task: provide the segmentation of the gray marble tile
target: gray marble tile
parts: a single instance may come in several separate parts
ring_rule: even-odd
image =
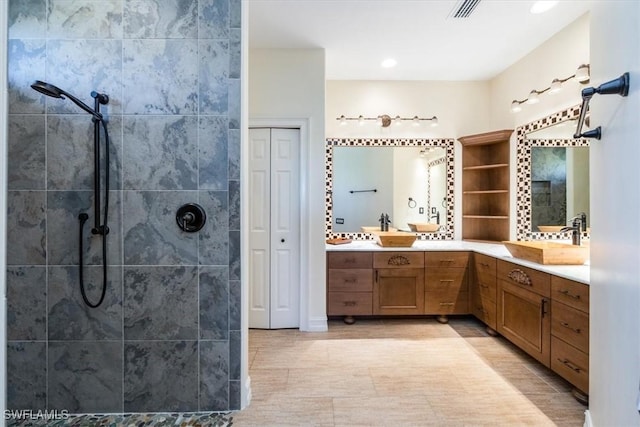
[[[47,363],[46,342],[13,342],[9,341],[7,345],[7,408],[16,410],[29,409],[37,411],[46,409]]]
[[[46,281],[46,267],[9,267],[6,272],[7,294],[7,340],[46,340],[46,300],[47,296]]]
[[[198,232],[199,246],[199,265],[228,265],[229,261],[229,250],[228,233],[229,227],[228,192],[224,191],[199,191],[199,198],[200,204],[207,213],[207,220],[203,228]]]
[[[198,260],[197,251],[198,233],[190,233],[182,231],[176,223],[176,211],[182,204],[197,202],[198,192],[184,191],[124,191],[124,209],[127,213],[124,217],[124,263],[128,265],[196,265]]]
[[[94,128],[90,115],[79,116],[73,115],[49,115],[47,121],[47,177],[49,190],[92,190],[94,183]],[[114,118],[107,124],[109,133],[109,181],[111,190],[121,189],[120,171],[121,167],[121,118]],[[106,166],[104,151],[108,140],[101,127],[100,153],[102,168]],[[104,186],[104,177],[100,185]]]
[[[124,399],[124,411],[129,412],[156,412],[179,411],[183,412],[194,411],[198,410],[198,395],[196,386],[198,375],[198,341],[166,341],[164,342],[129,342],[125,344]]]
[[[8,74],[8,105],[10,114],[29,113],[44,113],[45,97],[34,90],[29,86],[36,80],[42,80],[45,75],[46,41],[42,39],[12,39],[8,41],[7,52],[7,59],[9,66],[7,70]]]
[[[241,245],[241,235],[240,231],[229,231],[229,260],[230,276],[230,280],[241,280],[241,257],[240,253]]]
[[[241,220],[241,200],[240,181],[231,180],[233,181],[229,181],[229,229],[235,231],[240,230]]]
[[[241,75],[241,29],[233,29],[230,31],[229,50],[230,61],[229,68],[229,78],[236,79],[240,79]]]
[[[167,38],[197,38],[198,29],[197,25],[198,5],[198,0],[130,0],[124,3],[124,30],[125,38],[138,39],[156,38],[160,39]]]
[[[228,83],[230,62],[229,47],[229,40],[200,40],[198,45],[199,49],[200,62],[199,67],[199,104],[200,114],[225,115],[228,113],[228,106],[229,90]]]
[[[49,265],[79,265],[78,253],[79,225],[78,215],[82,212],[86,213],[90,216],[83,228],[83,264],[88,265],[103,265],[102,236],[92,234],[91,230],[94,226],[94,214],[93,191],[48,191],[47,196],[47,215],[48,231],[47,246],[49,257]],[[120,228],[122,222],[121,193],[117,191],[109,191],[108,225],[110,230],[107,236],[107,259],[108,265],[122,265],[122,236]],[[101,198],[101,222],[104,223],[104,198]]]
[[[229,409],[229,345],[228,341],[200,341],[200,410],[207,411],[223,411]]]
[[[48,30],[47,34],[50,39],[107,39],[122,38],[122,0],[102,0],[98,2],[94,0],[48,0]]]
[[[229,79],[228,84],[229,89],[228,102],[229,129],[240,129],[241,117],[241,79]]]
[[[8,180],[7,184],[9,190],[45,190],[45,116],[21,115],[9,115],[8,140]]]
[[[224,39],[229,37],[230,13],[229,0],[200,0],[199,27],[199,34],[201,38],[212,39]]]
[[[229,341],[229,378],[232,380],[241,380],[241,331],[231,331]]]
[[[228,148],[228,120],[224,117],[205,116],[200,118],[199,131],[199,188],[209,190],[228,190],[228,171],[229,167]]]
[[[126,340],[194,340],[198,338],[198,274],[197,267],[126,267],[124,271],[124,331]]]
[[[44,265],[46,261],[46,240],[45,191],[9,191],[7,197],[7,265]]]
[[[241,0],[230,0],[230,28],[241,28]]]
[[[238,280],[230,280],[229,285],[230,292],[229,297],[229,329],[233,331],[241,329],[241,306],[242,302],[241,297],[241,282]]]
[[[108,279],[104,301],[98,308],[92,308],[86,305],[82,299],[79,282],[79,267],[56,267],[50,266],[48,270],[48,340],[114,340],[122,338],[122,267],[107,267]],[[85,292],[90,302],[96,304],[100,299],[103,283],[103,276],[102,267],[95,266],[83,268]]]
[[[132,190],[193,190],[197,189],[198,150],[197,145],[197,118],[193,116],[132,116],[125,118],[123,142],[124,146],[124,188]]]
[[[68,342],[50,341],[48,345],[48,408],[60,410],[65,409],[72,413],[98,413],[123,412],[123,375],[122,342]]]
[[[229,410],[236,411],[241,409],[241,381],[234,380],[229,382]]]
[[[229,292],[228,267],[200,267],[199,274],[199,287],[200,339],[213,339],[217,340],[221,339],[225,340],[229,338]]]
[[[22,37],[29,38],[44,38],[46,35],[46,0],[10,0],[8,3],[8,22],[9,38],[18,38]]]
[[[129,114],[196,114],[198,107],[198,48],[196,40],[124,40],[123,45],[123,97],[124,113]]]
[[[229,163],[228,178],[231,180],[240,180],[241,174],[241,132],[236,129],[230,129],[228,132],[228,159]]]
[[[70,93],[92,108],[95,100],[90,96],[92,90],[107,94],[109,98],[109,104],[101,106],[101,110],[105,115],[121,113],[122,109],[121,95],[122,91],[122,42],[118,40],[96,40],[92,39],[74,40],[47,40],[47,55],[46,59],[47,75],[46,81]],[[68,100],[56,99],[48,97],[46,100],[48,113],[87,114],[73,103]]]

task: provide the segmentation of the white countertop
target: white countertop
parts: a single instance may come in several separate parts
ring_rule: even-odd
[[[586,284],[590,284],[590,265],[545,265],[531,262],[517,258],[512,257],[504,245],[499,244],[452,240],[454,241],[440,241],[418,240],[410,247],[381,247],[372,240],[355,240],[348,244],[334,245],[326,244],[326,251],[472,251],[545,272],[561,277]]]

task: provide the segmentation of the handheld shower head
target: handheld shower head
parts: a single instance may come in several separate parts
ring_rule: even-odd
[[[100,121],[103,119],[102,114],[87,105],[74,96],[52,84],[38,80],[36,80],[31,86],[31,88],[42,94],[55,98],[64,99],[68,98],[70,100],[86,112],[90,114],[96,119]],[[98,93],[94,91],[90,94],[93,98],[97,99],[100,104],[107,104],[109,100],[107,95]]]
[[[62,95],[63,91],[55,86],[45,82],[37,80],[30,86],[35,90],[47,96],[55,98],[60,98],[64,99]]]

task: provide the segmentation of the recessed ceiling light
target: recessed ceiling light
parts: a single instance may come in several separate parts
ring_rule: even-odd
[[[551,9],[557,5],[558,1],[542,0],[534,2],[534,3],[529,11],[533,14],[538,14],[543,13]]]
[[[387,58],[381,62],[381,67],[386,68],[391,68],[396,66],[397,65],[397,61],[395,59],[391,58]]]

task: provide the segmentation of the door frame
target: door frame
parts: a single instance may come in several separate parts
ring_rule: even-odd
[[[306,118],[267,118],[253,119],[248,120],[248,128],[289,128],[298,129],[300,133],[300,150],[299,154],[300,182],[299,190],[300,206],[300,270],[298,279],[300,284],[299,291],[299,329],[303,331],[310,331],[309,308],[309,283],[313,282],[309,279],[309,254],[310,234],[309,219],[310,215],[309,198],[309,179],[310,161],[309,157],[310,133],[310,120]],[[248,176],[242,176],[242,188],[241,205],[246,208],[242,209],[244,222],[248,225],[248,214],[251,203],[248,196],[249,184]],[[249,256],[248,233],[243,233],[246,237],[247,241],[243,243],[241,247],[243,262],[248,262]],[[249,285],[247,281],[242,281],[242,293],[246,295],[249,291]],[[244,173],[248,173],[247,168]]]

